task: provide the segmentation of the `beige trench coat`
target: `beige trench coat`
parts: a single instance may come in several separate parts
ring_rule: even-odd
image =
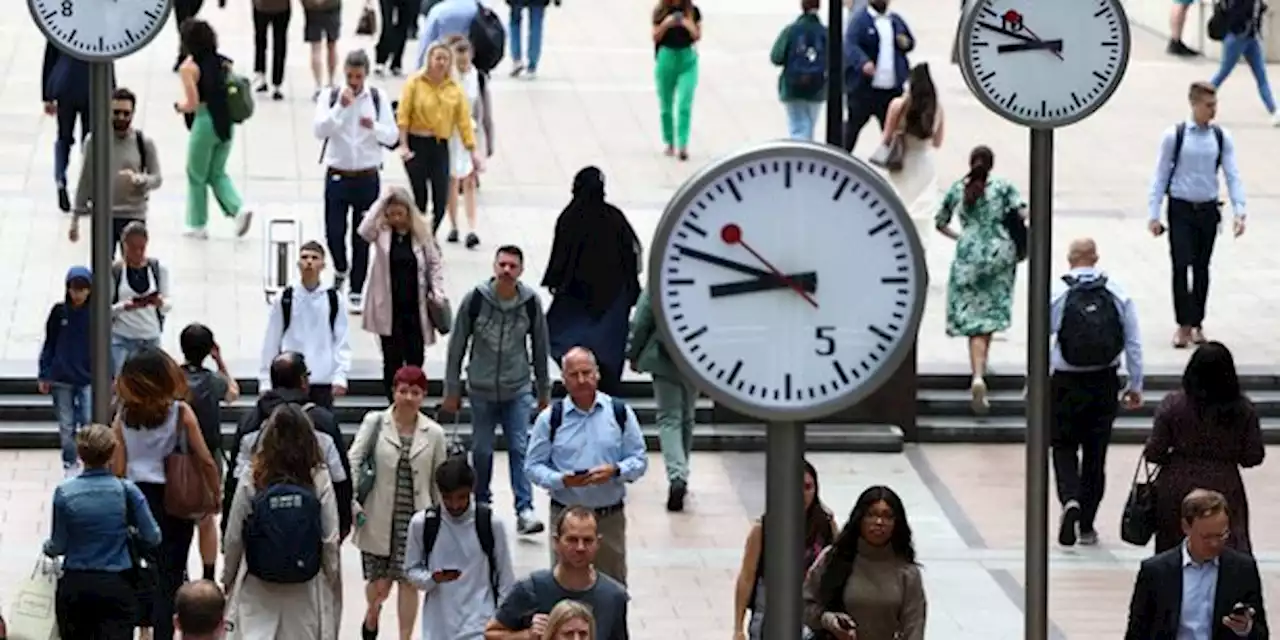
[[[375,476],[374,485],[363,506],[353,504],[353,513],[365,512],[365,524],[354,529],[353,542],[363,552],[383,557],[390,557],[392,548],[391,541],[397,470],[401,453],[401,440],[389,409],[380,411],[368,412],[348,451],[349,459],[354,479],[358,483],[360,467],[371,451],[374,459]],[[446,460],[447,454],[445,432],[437,422],[419,413],[409,455],[413,479],[415,511],[420,511],[440,503],[440,496],[434,478],[435,469]]]
[[[306,584],[276,584],[264,582],[246,573],[241,574],[241,566],[244,556],[243,525],[252,510],[252,499],[257,491],[250,479],[242,478],[232,502],[224,538],[224,584],[235,584],[228,607],[228,640],[337,640],[341,611],[341,583],[338,520],[335,496],[328,469],[321,465],[312,476],[321,504],[322,539],[322,572]]]

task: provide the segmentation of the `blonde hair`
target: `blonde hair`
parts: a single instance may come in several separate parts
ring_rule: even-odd
[[[412,234],[419,243],[425,245],[435,245],[434,235],[431,230],[431,226],[423,212],[415,204],[412,196],[406,188],[398,186],[394,186],[389,188],[384,196],[379,212],[385,214],[387,208],[393,205],[398,205],[404,207],[408,213]]]
[[[87,468],[100,468],[108,464],[111,460],[117,444],[114,434],[110,428],[101,424],[92,424],[79,430],[76,436],[76,444],[77,454]]]
[[[449,60],[446,69],[451,72],[455,66],[455,58],[453,50],[445,40],[437,40],[430,45],[423,60],[423,72],[429,67],[431,58],[437,50],[443,50],[448,54]],[[450,73],[446,73],[446,78],[451,77]]]
[[[589,640],[596,640],[596,625],[592,609],[588,605],[575,600],[565,599],[556,604],[549,615],[545,631],[542,637],[548,640],[555,640],[556,636],[564,625],[573,620],[582,620],[587,623]]]

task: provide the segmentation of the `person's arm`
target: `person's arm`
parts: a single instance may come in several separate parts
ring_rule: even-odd
[[[505,599],[511,591],[516,581],[511,550],[511,543],[507,535],[507,529],[503,527],[494,527],[494,560],[497,565],[497,575],[498,597],[499,602]]]
[[[773,65],[781,67],[785,65],[787,57],[787,51],[792,27],[794,23],[786,26],[781,30],[775,40],[770,52],[770,60]]]
[[[1124,304],[1123,315],[1124,339],[1125,343],[1124,350],[1126,367],[1128,374],[1127,390],[1142,393],[1144,386],[1144,376],[1143,353],[1139,320],[1135,302],[1131,297],[1126,297]]]
[[[161,187],[163,183],[160,155],[153,140],[143,134],[143,147],[146,154],[147,166],[147,172],[140,174],[145,178],[142,187],[147,191],[152,191]]]
[[[115,439],[116,445],[113,451],[110,466],[112,474],[120,478],[126,477],[127,473],[127,447],[124,436],[122,422],[118,413],[113,419],[111,427]]]
[[[396,111],[396,119],[401,153],[408,149],[408,133],[412,120],[414,99],[419,82],[412,77],[404,83]],[[422,48],[428,45],[426,40],[420,40]],[[421,51],[420,55],[425,55],[425,51]]]
[[[629,483],[639,480],[647,470],[647,462],[646,447],[643,434],[633,409],[628,405],[626,408],[627,422],[623,431],[622,444],[622,459],[618,462],[619,476],[622,481]]]
[[[423,598],[427,597],[438,585],[432,576],[432,572],[427,563],[428,559],[422,540],[425,523],[425,511],[417,511],[412,517],[407,529],[403,569],[406,580],[422,592]]]
[[[676,25],[674,14],[669,14],[658,18],[654,19],[652,33],[652,38],[655,43],[660,42],[668,30]]]
[[[629,631],[629,596],[623,591],[614,607],[616,612],[614,619],[614,628],[611,634],[601,640],[630,640]]]
[[[1154,585],[1150,582],[1154,576],[1150,576],[1150,560],[1143,562],[1138,573],[1132,593],[1129,607],[1125,640],[1148,640],[1152,637],[1153,625],[1155,616]]]
[[[936,126],[930,140],[932,145],[936,149],[941,148],[945,139],[945,111],[941,105],[937,105]]]
[[[1223,130],[1222,168],[1235,217],[1242,219],[1246,217],[1246,206],[1245,191],[1240,176],[1234,139],[1229,132]]]
[[[351,366],[351,350],[349,342],[349,316],[344,296],[338,296],[337,300],[339,307],[334,324],[332,336],[335,367],[331,384],[335,387],[340,387],[344,389],[348,388],[348,377]]]
[[[1249,405],[1246,417],[1244,445],[1239,463],[1241,467],[1246,468],[1256,467],[1262,463],[1265,457],[1265,446],[1262,437],[1259,418],[1254,407]]]
[[[51,94],[50,80],[55,66],[62,54],[58,48],[51,43],[47,43],[45,49],[42,63],[41,86],[42,102],[51,103],[55,101],[55,97]]]
[[[525,626],[529,623],[529,613],[537,611],[537,604],[526,580],[513,584],[486,627],[484,633],[485,640],[537,640]]]
[[[68,534],[65,513],[65,500],[60,487],[56,487],[53,496],[51,514],[52,518],[49,537],[43,545],[43,552],[46,557],[54,558],[65,555],[68,548]]]
[[[683,26],[689,34],[693,42],[696,43],[700,41],[702,37],[701,22],[701,15],[700,10],[695,5],[692,16],[686,16]]]
[[[189,114],[194,113],[199,103],[198,84],[200,72],[197,67],[184,64],[179,67],[180,80],[182,85],[183,99],[174,105],[180,113]]]
[[[239,399],[241,392],[238,382],[230,372],[222,358],[219,352],[215,352],[214,358],[217,376],[223,387],[222,392],[219,396],[223,404],[230,404]]]
[[[180,405],[180,421],[185,432],[189,450],[196,460],[205,484],[220,501],[222,488],[218,476],[217,466],[200,430],[198,420],[190,406],[183,401]]]
[[[283,293],[278,295],[272,305],[268,315],[268,320],[263,339],[260,355],[259,394],[271,390],[270,373],[270,367],[272,362],[281,352],[284,330],[282,303]]]
[[[863,68],[865,64],[871,61],[867,54],[862,49],[858,42],[858,36],[867,27],[862,18],[867,13],[859,11],[850,21],[845,30],[843,46],[844,59],[846,63],[846,68],[852,68],[857,75],[864,75]]]
[[[1172,164],[1176,135],[1176,129],[1169,129],[1164,135],[1160,144],[1154,174],[1149,188],[1148,203],[1149,222],[1159,222],[1161,218],[1161,207],[1164,201],[1174,168]]]
[[[80,174],[77,179],[72,221],[74,226],[78,221],[78,216],[89,214],[92,191],[92,176],[95,168],[93,147],[94,139],[92,133],[86,135],[82,143],[81,166]]]
[[[315,99],[315,108],[313,118],[313,133],[317,140],[323,140],[331,137],[338,133],[343,123],[345,110],[348,108],[342,104],[341,100],[330,101],[333,89],[324,89]]]
[[[229,518],[232,501],[236,493],[238,485],[238,476],[243,462],[241,458],[248,458],[248,451],[242,451],[242,443],[248,432],[249,425],[256,423],[258,410],[254,406],[239,422],[228,453],[229,465],[224,476],[222,511],[221,525],[224,532]]]
[[[170,274],[168,268],[163,264],[159,264],[157,270],[157,288],[160,298],[160,305],[158,309],[161,313],[168,314],[172,308],[172,303],[170,299],[171,288],[170,283]]]
[[[432,457],[429,476],[433,480],[429,483],[431,503],[437,505],[442,504],[442,496],[438,485],[434,480],[436,470],[448,459],[448,448],[443,428],[436,424],[436,428],[430,429],[427,435],[432,453]]]
[[[816,633],[822,633],[826,631],[823,625],[822,620],[825,609],[825,603],[821,601],[820,588],[822,578],[828,568],[834,554],[831,546],[821,553],[808,572],[805,578],[802,589],[804,605],[803,614],[805,626]]]
[[[475,288],[463,296],[455,313],[447,347],[445,379],[443,392],[445,397],[460,396],[462,391],[461,372],[463,361],[467,348],[472,336],[472,319],[468,313],[473,297],[480,294]]]
[[[337,504],[338,527],[340,539],[345,539],[352,529],[352,515],[353,480],[347,456],[343,446],[343,436],[331,413],[322,407],[314,407],[309,414],[318,431],[328,436],[325,457]]]
[[[761,522],[756,522],[752,527],[746,541],[741,563],[735,586],[734,599],[734,612],[733,625],[735,638],[744,634],[746,611],[751,604],[749,600],[757,579],[756,575],[762,547],[763,530]]]
[[[887,110],[885,122],[882,135],[882,144],[887,145],[891,144],[894,138],[899,132],[900,122],[904,115],[904,107],[907,100],[903,97],[898,97],[893,99],[890,103]]]
[[[473,120],[471,116],[471,110],[470,103],[462,89],[458,86],[457,90],[459,98],[455,104],[453,116],[454,124],[458,131],[464,147],[474,154],[478,154],[479,150],[476,145],[476,139]]]
[[[633,314],[626,358],[633,363],[637,361],[654,335],[656,327],[649,294],[647,290],[640,298]]]
[[[559,490],[564,488],[564,480],[565,474],[554,469],[551,463],[552,445],[550,438],[550,431],[549,420],[550,410],[543,410],[536,419],[530,433],[525,465],[526,474],[531,482],[536,485],[548,490]]]
[[[533,334],[531,344],[532,365],[534,373],[536,394],[540,406],[544,406],[551,401],[552,380],[550,376],[548,363],[550,358],[549,330],[545,313],[540,298],[535,306]]]
[[[1265,640],[1269,638],[1269,629],[1265,607],[1265,599],[1263,593],[1262,580],[1256,562],[1252,557],[1246,558],[1251,568],[1249,582],[1250,592],[1247,596],[1248,602],[1254,609],[1254,615],[1253,622],[1249,637],[1260,640]]]
[[[126,493],[126,497],[132,510],[133,522],[143,542],[152,547],[158,546],[161,541],[161,533],[159,525],[152,512],[145,496],[133,482],[127,480],[123,481]]]
[[[385,207],[390,195],[388,194],[381,197],[368,211],[357,228],[357,234],[367,242],[371,244],[376,242],[380,231],[384,225],[385,217]]]
[[[366,457],[370,457],[374,455],[371,444],[375,444],[381,424],[381,411],[370,411],[365,415],[360,426],[355,435],[347,453],[349,464],[348,469],[359,470],[364,463]]]
[[[899,40],[898,36],[906,36],[906,42],[904,47],[901,42],[895,42],[895,45],[902,53],[907,54],[912,52],[916,46],[916,42],[908,24],[900,16],[894,15],[892,21],[896,25],[895,34],[895,40]]]
[[[245,482],[238,487],[231,503],[231,509],[224,523],[224,532],[222,540],[222,547],[224,563],[222,582],[224,588],[234,585],[239,576],[239,572],[244,553],[243,534],[244,522],[251,510],[249,492],[251,482]]]
[[[429,290],[428,296],[439,303],[444,303],[447,298],[444,271],[443,256],[438,245],[433,238],[424,246],[424,252],[426,259],[426,269],[429,282],[428,286]]]
[[[1173,444],[1172,419],[1170,415],[1174,410],[1174,403],[1177,393],[1170,393],[1156,410],[1153,421],[1152,431],[1145,443],[1143,450],[1143,455],[1148,462],[1160,465],[1165,464],[1170,461]]]
[[[42,382],[50,382],[49,377],[56,348],[56,337],[59,332],[62,312],[60,306],[66,303],[55,303],[51,308],[46,321],[45,334],[38,360],[38,372],[37,381]]]
[[[376,140],[381,144],[387,146],[391,146],[395,144],[400,136],[395,117],[388,105],[384,103],[381,108],[376,110],[377,111],[374,131]],[[385,94],[379,92],[379,97],[385,100]]]
[[[953,215],[956,206],[960,200],[960,195],[962,191],[962,182],[957,182],[947,191],[937,212],[934,219],[935,229],[943,235],[953,240],[957,239],[959,235],[950,225]]]
[[[333,485],[327,473],[315,473],[313,478],[321,508],[322,560],[322,569],[332,585],[340,580],[341,557],[340,553],[341,535],[338,512],[338,498],[335,493]]]
[[[900,640],[924,640],[927,609],[927,600],[919,567],[914,564],[906,568],[906,572],[902,605],[900,614],[901,624],[901,632]]]

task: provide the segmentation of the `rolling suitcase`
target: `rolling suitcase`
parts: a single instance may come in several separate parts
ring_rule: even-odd
[[[296,219],[285,217],[267,219],[264,247],[264,295],[267,305],[273,304],[277,296],[292,284],[302,242],[302,225]]]

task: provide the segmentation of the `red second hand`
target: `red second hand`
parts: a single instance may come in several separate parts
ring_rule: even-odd
[[[731,223],[722,227],[721,238],[726,244],[735,245],[740,245],[768,269],[772,272],[773,275],[788,286],[816,309],[819,305],[803,288],[792,279],[785,275],[743,240],[741,227]]]

